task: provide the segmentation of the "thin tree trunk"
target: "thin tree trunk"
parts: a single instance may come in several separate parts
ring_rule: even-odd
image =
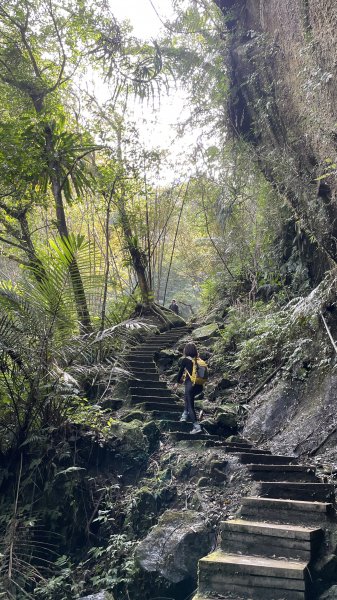
[[[163,305],[165,305],[166,296],[169,278],[173,260],[177,238],[179,230],[180,223],[183,210],[187,196],[188,191],[190,182],[190,179],[187,184],[181,207],[179,214],[177,225],[175,233],[171,255],[166,281],[163,300]]]

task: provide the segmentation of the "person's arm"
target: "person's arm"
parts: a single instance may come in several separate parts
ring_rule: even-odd
[[[193,366],[191,359],[185,358],[184,358],[181,365],[179,372],[177,376],[177,381],[179,384],[181,380],[185,370],[186,370],[191,374],[192,374]]]

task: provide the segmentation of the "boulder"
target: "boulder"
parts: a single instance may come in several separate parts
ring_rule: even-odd
[[[159,574],[171,583],[178,583],[196,577],[198,560],[210,552],[214,545],[215,539],[215,534],[210,524],[196,511],[188,510],[167,510],[162,516],[158,523],[136,549],[135,558],[140,568],[147,572]]]
[[[148,441],[149,447],[149,453],[151,454],[157,450],[159,446],[160,438],[161,433],[158,427],[154,421],[150,421],[144,425],[142,430]]]
[[[218,337],[220,335],[218,323],[212,323],[211,324],[205,325],[196,329],[192,332],[191,336],[194,341],[205,341],[209,339],[210,338]]]
[[[326,555],[315,564],[314,568],[316,573],[319,577],[321,579],[325,582],[332,582],[336,581],[337,565],[337,556],[333,554],[328,554],[330,555]]]
[[[154,523],[156,519],[158,511],[157,499],[154,495],[148,488],[144,487],[136,492],[128,509],[127,516],[125,522],[125,526],[129,526],[137,537],[143,537]]]

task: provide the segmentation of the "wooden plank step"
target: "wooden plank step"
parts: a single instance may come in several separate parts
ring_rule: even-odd
[[[297,483],[285,481],[280,482],[266,481],[256,483],[257,494],[258,496],[271,498],[313,501],[332,502],[334,499],[334,487],[332,484],[316,483]]]
[[[247,464],[246,466],[252,478],[258,481],[269,481],[305,482],[320,482],[319,478],[315,474],[315,467],[306,467],[302,465],[275,465],[271,464],[267,465],[255,464]]]
[[[296,457],[277,455],[272,455],[250,454],[244,452],[238,456],[239,460],[244,464],[253,464],[251,463],[260,464],[267,464],[284,465],[289,464],[296,460]]]
[[[333,504],[329,502],[287,500],[272,498],[250,497],[243,497],[241,501],[241,508],[240,513],[242,517],[251,520],[271,521],[279,523],[314,524],[324,524],[334,516],[334,511]]]
[[[242,520],[232,520],[222,523],[221,542],[221,548],[227,552],[254,555],[269,557],[280,557],[295,560],[310,561],[318,550],[325,534],[321,528],[310,528],[288,525],[280,525],[273,523],[264,523]]]

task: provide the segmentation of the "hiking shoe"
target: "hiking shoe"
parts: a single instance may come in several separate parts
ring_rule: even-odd
[[[188,418],[188,413],[184,411],[181,416],[180,421],[181,422],[186,422]]]
[[[194,423],[192,431],[189,433],[194,434],[201,433],[202,431],[202,429],[199,423]]]

